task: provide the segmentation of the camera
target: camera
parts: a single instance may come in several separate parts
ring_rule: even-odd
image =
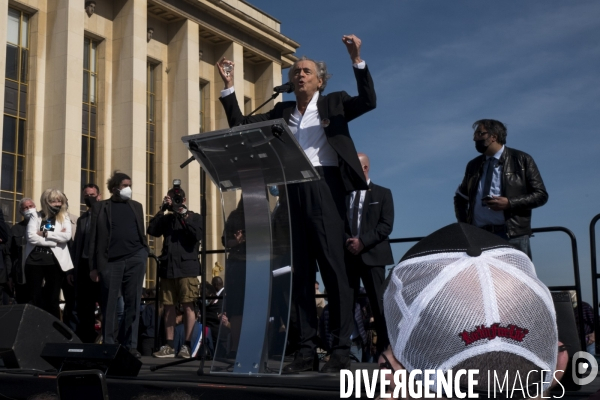
[[[171,198],[173,203],[173,208],[179,208],[183,205],[184,197],[183,191],[181,188],[181,180],[179,179],[174,179],[173,182],[173,188],[169,191],[173,193],[172,194]]]

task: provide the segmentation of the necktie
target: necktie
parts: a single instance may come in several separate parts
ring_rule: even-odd
[[[352,221],[351,232],[353,237],[357,237],[358,235],[358,223],[359,205],[360,201],[361,191],[355,191],[355,192],[352,215]]]
[[[491,185],[493,177],[494,171],[495,159],[496,158],[492,157],[487,160],[487,162],[486,179],[485,179],[483,188],[482,197],[486,197],[486,196],[490,195]]]

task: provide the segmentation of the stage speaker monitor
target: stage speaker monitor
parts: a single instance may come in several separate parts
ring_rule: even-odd
[[[87,344],[65,343],[47,343],[40,356],[59,371],[90,370],[94,369],[102,371],[107,376],[122,376],[133,377],[137,376],[142,365],[142,362],[134,356],[123,346],[116,344]]]
[[[569,292],[564,291],[558,292],[551,292],[555,308],[558,331],[559,342],[560,341],[567,346],[569,361],[562,379],[561,383],[565,388],[566,391],[577,391],[581,389],[581,386],[576,384],[572,378],[572,358],[575,353],[582,350],[575,318],[575,313]],[[553,389],[559,392],[563,390],[559,388],[561,387]]]
[[[0,306],[0,357],[6,368],[34,369],[44,371],[54,368],[39,356],[45,344],[49,342],[66,343],[80,343],[79,339],[67,326],[50,314],[32,305],[26,304],[22,305]]]

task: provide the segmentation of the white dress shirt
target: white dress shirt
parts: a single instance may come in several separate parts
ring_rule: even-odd
[[[320,94],[317,90],[313,96],[303,115],[298,111],[297,105],[289,120],[288,126],[309,160],[313,166],[339,166],[338,155],[328,142],[322,122],[317,109],[317,101]],[[232,87],[221,91],[221,98],[234,93],[234,87]],[[364,60],[359,63],[353,65],[354,68],[363,69],[367,66]]]
[[[482,175],[478,183],[478,188],[474,206],[474,225],[480,227],[487,225],[501,225],[505,224],[504,211],[495,211],[486,206],[482,206],[483,188],[486,178],[487,172],[487,168],[484,166]],[[498,163],[504,150],[504,145],[500,150],[491,157],[486,157],[486,164],[490,158],[495,158],[494,163],[495,161],[493,176],[491,183],[490,194],[495,197],[501,196],[502,191],[502,180],[503,166]]]
[[[350,195],[350,201],[348,209],[348,218],[350,226],[352,227],[353,219],[353,212],[354,202],[357,198],[357,194],[360,193],[360,197],[358,197],[359,205],[358,214],[357,231],[357,235],[353,237],[360,237],[360,232],[361,222],[365,198],[367,190],[362,190],[358,191],[353,191]],[[367,179],[367,185],[371,184],[370,183],[370,179]]]

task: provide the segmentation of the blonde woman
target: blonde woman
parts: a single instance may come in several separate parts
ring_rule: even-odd
[[[59,189],[46,189],[40,198],[41,212],[37,212],[34,208],[24,212],[30,216],[26,231],[27,240],[23,262],[27,284],[30,291],[32,304],[43,309],[56,317],[60,318],[59,300],[61,283],[65,272],[74,269],[66,243],[71,239],[71,224],[68,214],[66,197]]]

